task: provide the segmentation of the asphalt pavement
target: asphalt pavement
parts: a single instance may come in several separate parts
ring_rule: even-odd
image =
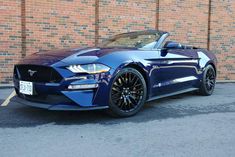
[[[134,117],[124,118],[113,118],[101,111],[86,111],[82,112],[70,111],[50,111],[26,106],[14,103],[10,103],[6,106],[0,106],[0,157],[13,157],[17,156],[28,157],[55,157],[53,156],[62,157],[100,157],[126,157],[130,156],[137,157],[158,157],[162,156],[171,157],[177,156],[194,157],[222,157],[235,157],[235,84],[229,83],[224,84],[217,84],[213,96],[201,96],[190,93],[157,100],[147,103],[141,112]],[[0,104],[9,96],[14,89],[0,89]]]

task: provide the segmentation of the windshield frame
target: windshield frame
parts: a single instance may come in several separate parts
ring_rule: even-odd
[[[159,36],[159,37],[152,41],[154,42],[151,43],[155,42],[155,44],[149,48],[139,48],[137,49],[144,50],[148,50],[157,49],[165,39],[168,35],[169,37],[169,33],[167,32],[156,30],[146,30],[144,31],[138,31],[125,33],[119,34],[104,40],[99,44],[98,43],[98,47],[106,47],[106,45],[120,38],[125,38],[130,37],[134,36],[132,37],[143,35],[154,35],[158,34]],[[136,48],[134,47],[128,47],[131,48]],[[116,46],[114,47],[118,47],[120,46]],[[122,47],[121,44],[120,47]]]

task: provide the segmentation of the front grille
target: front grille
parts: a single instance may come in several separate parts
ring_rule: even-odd
[[[62,79],[61,75],[55,70],[53,68],[45,66],[35,65],[16,65],[14,69],[14,77],[21,80],[34,82],[47,83],[57,83],[61,81]]]
[[[62,95],[38,95],[32,96],[30,95],[18,94],[18,96],[29,101],[41,103],[48,104],[52,104],[56,105],[57,104],[61,104],[74,105],[74,102],[66,97]]]

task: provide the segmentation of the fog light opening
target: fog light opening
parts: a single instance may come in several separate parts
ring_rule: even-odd
[[[98,87],[98,84],[83,84],[81,85],[70,85],[69,84],[68,89],[72,90],[81,89],[93,89]]]

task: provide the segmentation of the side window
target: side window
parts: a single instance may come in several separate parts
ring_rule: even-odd
[[[168,36],[162,43],[160,46],[160,49],[165,48],[166,48],[165,46],[170,43],[171,44],[167,46],[169,46],[169,49],[195,49],[195,47],[191,45],[187,44],[189,43],[184,44],[186,43],[182,44],[181,42],[177,42],[177,38],[176,40],[173,36]]]

